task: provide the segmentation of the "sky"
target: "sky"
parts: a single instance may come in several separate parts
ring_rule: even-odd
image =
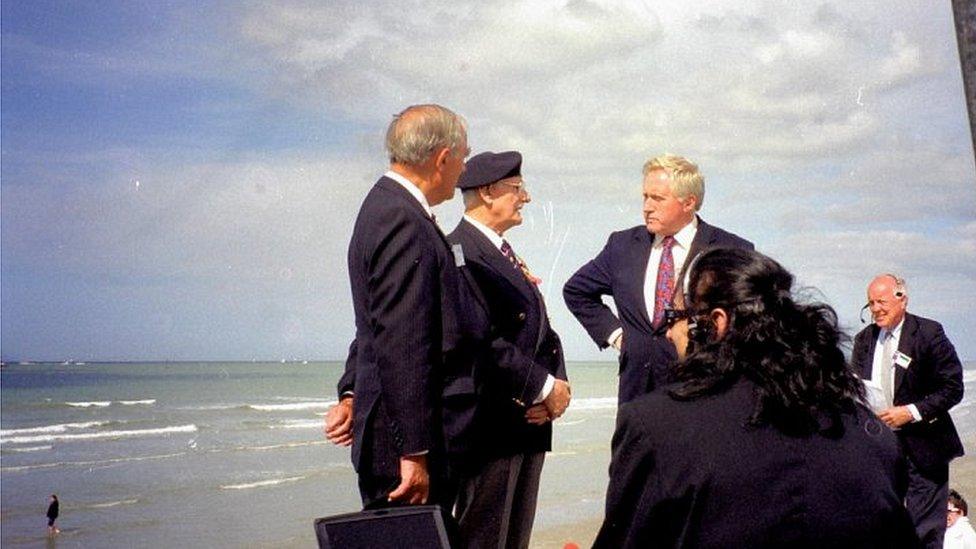
[[[543,281],[541,287],[568,360],[616,360],[611,351],[599,351],[565,307],[560,289],[573,272],[600,251],[610,233],[641,224],[641,167],[647,159],[669,151],[697,162],[707,182],[701,218],[746,238],[792,271],[805,295],[832,304],[849,334],[857,331],[867,283],[876,273],[895,272],[908,280],[911,312],[941,321],[963,360],[976,360],[976,174],[950,3],[907,0],[784,2],[745,0],[414,2],[371,0],[313,2],[81,1],[5,0],[0,6],[0,348],[3,360],[342,360],[354,330],[345,252],[360,202],[387,165],[382,138],[392,115],[411,104],[438,102],[466,117],[472,152],[519,150],[532,202],[524,209],[525,223],[505,235]],[[436,207],[439,224],[449,232],[461,217],[460,199]]]

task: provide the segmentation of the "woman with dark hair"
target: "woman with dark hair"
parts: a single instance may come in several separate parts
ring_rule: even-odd
[[[674,374],[679,383],[620,407],[614,438],[605,520],[593,547],[916,547],[913,525],[902,503],[907,483],[906,469],[893,434],[863,403],[863,386],[848,366],[840,346],[844,339],[833,310],[825,304],[797,304],[792,294],[793,276],[775,261],[757,252],[733,249],[715,249],[701,254],[690,268],[686,294],[676,300],[676,309],[667,313],[668,338],[675,344],[680,361]]]

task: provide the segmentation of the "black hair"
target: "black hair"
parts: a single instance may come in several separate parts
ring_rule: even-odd
[[[864,403],[864,387],[846,361],[840,345],[849,339],[839,328],[835,311],[824,303],[799,304],[792,297],[793,276],[777,262],[757,252],[737,249],[717,248],[701,254],[691,266],[685,307],[694,311],[699,330],[697,343],[677,368],[676,375],[680,385],[668,392],[673,398],[684,400],[721,392],[742,378],[750,380],[756,387],[756,406],[748,420],[751,425],[768,424],[788,434],[799,436],[818,432],[837,437],[844,432],[840,414],[854,412],[858,402]],[[715,337],[707,314],[714,309],[723,309],[728,316],[728,328],[721,338]]]
[[[960,510],[963,516],[968,516],[968,506],[965,499],[955,490],[953,488],[949,493],[948,500],[951,504]]]

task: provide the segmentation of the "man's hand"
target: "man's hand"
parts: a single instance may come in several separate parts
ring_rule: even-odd
[[[402,501],[409,504],[426,504],[429,494],[429,476],[427,470],[425,454],[415,456],[405,456],[400,458],[400,483],[396,489],[388,495],[388,501]]]
[[[896,406],[882,411],[878,416],[885,424],[892,428],[898,428],[913,421],[913,417],[910,410],[907,406]]]
[[[353,397],[347,396],[340,399],[339,403],[329,408],[325,416],[325,436],[333,443],[340,446],[350,446],[352,443]]]
[[[546,423],[550,420],[549,416],[549,412],[544,403],[540,403],[529,407],[525,414],[525,419],[529,424],[538,425],[542,425]]]
[[[543,402],[551,419],[559,418],[565,411],[569,404],[571,399],[571,390],[568,382],[556,378],[551,392]]]

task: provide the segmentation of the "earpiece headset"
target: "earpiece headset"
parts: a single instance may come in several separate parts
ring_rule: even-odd
[[[894,293],[895,297],[900,300],[904,300],[907,296],[907,287],[904,279],[892,273],[886,273],[879,276],[885,276],[890,278],[895,282]],[[863,316],[864,312],[870,308],[870,303],[866,303],[861,309],[859,317],[862,324],[866,324],[866,321]]]

